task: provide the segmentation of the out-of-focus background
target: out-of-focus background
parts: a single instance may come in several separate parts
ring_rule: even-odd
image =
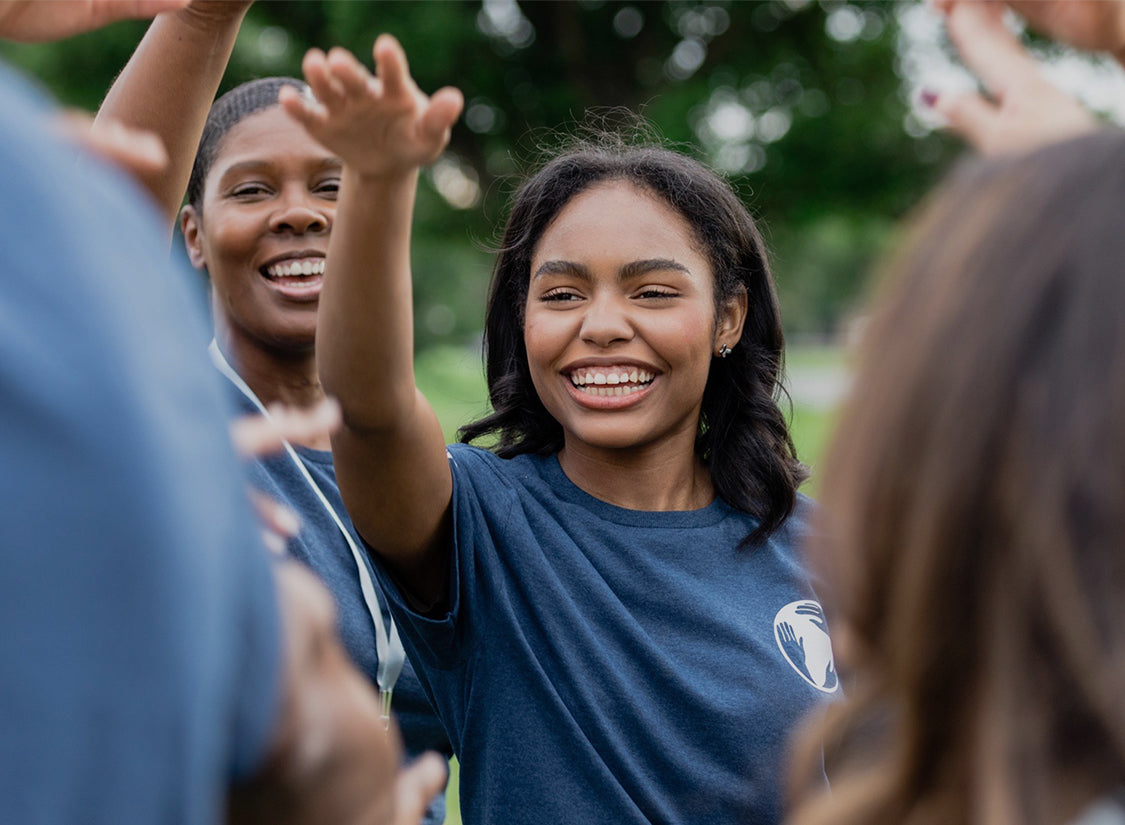
[[[386,30],[402,40],[423,90],[454,83],[464,91],[468,106],[447,155],[426,173],[417,210],[415,246],[418,347],[475,345],[491,261],[487,250],[504,218],[505,206],[519,174],[590,110],[623,107],[642,112],[665,138],[726,172],[762,223],[771,249],[788,332],[793,342],[835,342],[861,307],[872,262],[893,239],[896,222],[961,151],[957,142],[936,132],[917,100],[919,89],[965,86],[969,76],[953,68],[938,16],[921,3],[766,0],[746,2],[664,0],[660,2],[453,0],[414,2],[262,0],[250,8],[222,89],[259,75],[298,75],[300,59],[308,47],[344,46],[368,61],[375,35]],[[44,82],[63,102],[93,110],[146,28],[144,23],[125,23],[51,45],[2,44],[0,53]],[[1040,45],[1058,79],[1104,110],[1125,97],[1117,69]]]
[[[494,242],[519,175],[587,118],[586,112],[622,107],[642,113],[665,139],[725,172],[761,223],[770,249],[790,345],[787,354],[794,434],[800,456],[815,472],[805,489],[815,496],[817,462],[831,429],[833,412],[847,387],[846,341],[860,329],[864,302],[874,283],[874,263],[893,243],[901,217],[963,152],[959,142],[942,134],[919,99],[920,89],[947,91],[972,86],[971,75],[956,66],[937,14],[920,2],[662,0],[658,2],[447,0],[426,2],[258,0],[244,23],[222,90],[261,75],[299,75],[301,58],[308,47],[344,46],[368,62],[375,35],[390,31],[404,44],[418,85],[428,92],[450,83],[465,93],[466,110],[446,155],[424,174],[415,218],[414,257],[419,382],[439,411],[447,436],[487,407],[478,343]],[[0,44],[0,54],[42,82],[65,104],[93,110],[145,31],[145,23],[121,23],[95,33],[48,45]],[[1050,78],[1114,121],[1124,119],[1125,79],[1117,65],[1031,40]],[[459,825],[454,783],[449,822]]]
[[[874,261],[892,242],[899,219],[962,151],[958,142],[942,135],[917,101],[920,88],[949,89],[972,83],[968,74],[955,68],[937,14],[919,2],[662,0],[658,2],[443,0],[424,2],[261,0],[251,8],[238,41],[222,90],[256,76],[299,75],[300,59],[308,47],[344,46],[368,61],[374,36],[388,30],[402,40],[423,90],[453,83],[465,92],[467,108],[446,155],[425,174],[416,214],[414,254],[418,349],[476,347],[494,242],[518,175],[586,118],[586,113],[620,106],[643,113],[665,139],[726,172],[763,225],[772,256],[789,339],[795,344],[836,344],[861,311]],[[1,44],[0,53],[48,86],[62,102],[93,110],[145,30],[145,23],[124,23],[52,45]],[[1036,43],[1055,79],[1112,116],[1114,101],[1125,101],[1121,72],[1108,61],[1091,60]],[[795,383],[825,401],[831,380],[802,380]]]

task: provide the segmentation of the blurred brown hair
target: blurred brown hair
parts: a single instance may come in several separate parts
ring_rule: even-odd
[[[1034,825],[1064,821],[1095,795],[1125,786],[1125,135],[1105,133],[1046,148],[1023,158],[981,163],[962,169],[928,201],[888,270],[889,279],[864,336],[856,382],[828,456],[821,484],[824,522],[811,553],[829,589],[825,597],[849,696],[809,731],[798,751],[796,788],[817,773],[822,745],[833,789],[798,792],[790,824],[973,823]]]

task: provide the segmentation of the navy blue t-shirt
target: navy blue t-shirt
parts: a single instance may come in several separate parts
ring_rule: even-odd
[[[378,663],[373,623],[363,596],[354,558],[338,527],[286,452],[249,462],[248,472],[253,485],[297,512],[302,522],[301,532],[287,544],[289,552],[313,570],[334,596],[338,610],[338,630],[351,658],[375,686]],[[394,688],[392,710],[399,724],[407,754],[413,756],[427,750],[434,750],[449,756],[453,752],[443,727],[428,699],[408,658]],[[296,451],[314,480],[351,534],[358,548],[363,546],[348,517],[340,495],[330,452],[295,446]],[[255,414],[258,408],[232,383],[226,380],[233,406],[243,414]],[[431,825],[444,821],[445,796],[437,795],[422,825]],[[390,617],[384,597],[379,593],[386,628],[390,627]],[[368,556],[363,554],[364,564],[375,581]]]
[[[555,456],[503,459],[475,447],[450,446],[453,480],[454,553],[449,614],[435,619],[412,612],[388,575],[380,573],[397,621],[461,761],[462,812],[466,823],[637,823],[771,823],[780,821],[787,739],[800,718],[838,687],[825,621],[797,551],[809,504],[803,497],[794,515],[762,546],[750,551],[738,547],[757,522],[720,501],[693,512],[646,512],[621,509],[588,495],[565,477]]]
[[[280,637],[274,580],[246,499],[245,484],[231,449],[220,385],[197,343],[206,329],[182,273],[172,272],[159,218],[127,176],[56,142],[43,120],[48,114],[19,81],[0,68],[0,168],[0,242],[5,264],[0,269],[0,600],[0,822],[24,825],[214,825],[222,821],[227,782],[258,767],[279,709]]]

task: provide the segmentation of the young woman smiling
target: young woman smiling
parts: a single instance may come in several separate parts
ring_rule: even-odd
[[[517,194],[500,248],[486,319],[487,370],[493,413],[463,430],[463,440],[489,435],[493,449],[445,444],[433,410],[414,386],[410,250],[411,213],[419,168],[441,154],[462,105],[459,92],[447,88],[427,98],[414,85],[398,42],[386,36],[375,42],[376,78],[347,52],[309,52],[303,66],[316,100],[282,89],[282,105],[343,160],[339,205],[320,304],[318,359],[324,384],[341,402],[344,424],[332,443],[342,493],[360,533],[368,541],[392,609],[461,761],[462,813],[467,823],[769,823],[778,821],[786,736],[800,716],[838,688],[825,622],[796,551],[809,506],[795,491],[804,476],[776,402],[783,340],[776,298],[756,226],[729,186],[699,163],[660,148],[594,147],[564,154],[540,169]]]

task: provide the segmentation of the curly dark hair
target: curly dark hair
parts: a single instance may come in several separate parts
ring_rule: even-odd
[[[547,412],[532,383],[523,335],[524,308],[529,288],[531,259],[541,236],[560,211],[577,195],[600,181],[626,180],[656,195],[685,218],[705,253],[714,274],[716,317],[724,304],[744,290],[748,299],[748,314],[740,341],[727,358],[713,360],[704,392],[696,451],[709,469],[717,493],[728,505],[757,517],[759,525],[746,539],[747,546],[763,541],[784,522],[795,506],[797,488],[808,474],[797,458],[785,418],[778,404],[784,344],[778,302],[761,235],[751,215],[728,182],[704,164],[659,145],[627,145],[612,137],[594,142],[587,141],[547,162],[518,189],[500,244],[487,305],[484,342],[487,379],[493,412],[459,430],[462,443],[489,436],[497,439],[492,449],[503,458],[528,453],[548,455],[563,448],[563,427]]]

